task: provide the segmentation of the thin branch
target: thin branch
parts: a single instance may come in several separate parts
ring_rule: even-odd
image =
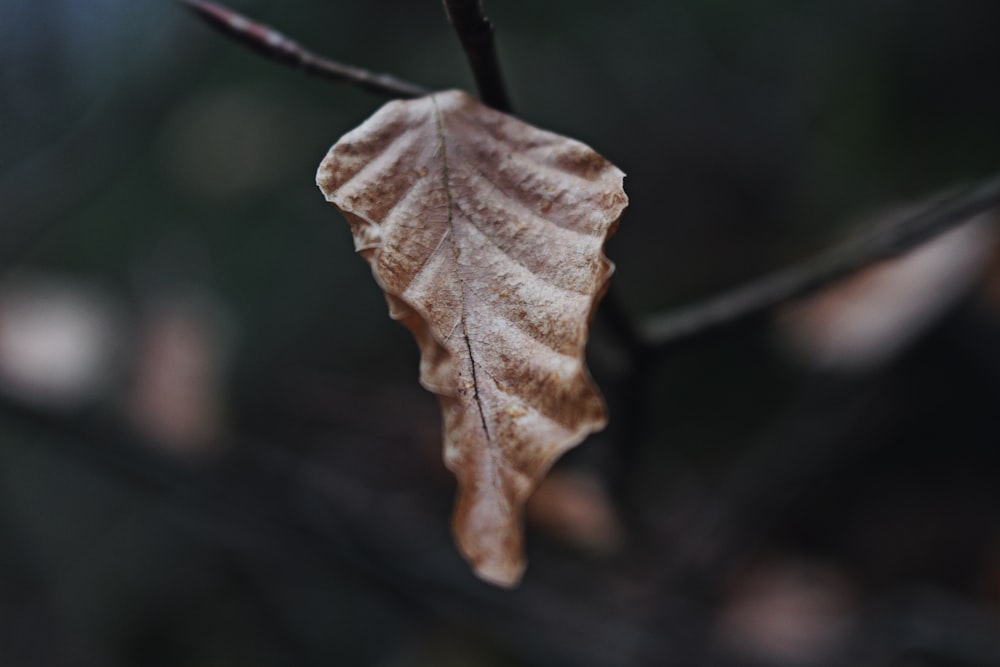
[[[305,72],[343,83],[352,84],[369,92],[395,98],[412,98],[427,95],[431,91],[415,84],[401,80],[386,74],[376,73],[353,66],[340,63],[324,58],[305,49],[297,43],[270,27],[253,21],[234,11],[218,4],[201,0],[180,0],[187,8],[213,28],[267,58],[301,69]]]
[[[647,320],[643,326],[643,335],[648,344],[663,348],[758,314],[791,299],[807,295],[874,263],[900,255],[1000,204],[1000,174],[974,186],[935,202],[916,214],[870,229],[860,236],[847,241],[806,262],[793,266],[699,303]]]
[[[901,254],[991,208],[1000,205],[1000,175],[929,207],[922,212],[848,241],[807,262],[788,268],[702,302],[646,320],[639,333],[621,316],[624,312],[613,293],[607,295],[601,311],[632,356],[638,358],[646,347],[664,348],[758,314],[791,299],[809,294],[875,262]],[[430,93],[428,89],[390,76],[327,60],[308,51],[278,32],[217,4],[201,0],[179,0],[217,30],[269,58],[339,82],[345,82],[382,95],[399,98],[417,97]],[[484,15],[481,0],[443,0],[446,12],[459,37],[474,73],[483,101],[500,110],[511,111],[495,48],[493,26]]]
[[[480,97],[484,103],[500,111],[509,112],[512,108],[501,71],[495,45],[493,25],[484,14],[481,0],[442,0],[449,20],[456,32],[471,67]]]
[[[210,26],[261,55],[285,65],[299,68],[335,81],[353,84],[375,93],[397,98],[419,97],[432,92],[424,87],[382,74],[375,74],[359,68],[330,61],[308,52],[291,39],[267,26],[253,21],[223,6],[203,0],[179,0]],[[511,110],[493,41],[494,27],[484,15],[479,0],[444,0],[446,12],[459,37],[474,73],[483,101],[496,109],[507,112]],[[644,350],[643,342],[636,328],[627,317],[614,290],[610,290],[603,300],[600,312],[632,358],[638,358]]]

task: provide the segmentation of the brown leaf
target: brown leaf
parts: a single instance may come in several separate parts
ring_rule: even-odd
[[[487,107],[462,92],[450,91],[412,100],[390,102],[334,146],[320,166],[317,181],[327,199],[343,213],[351,225],[357,249],[371,265],[376,280],[385,291],[392,316],[411,328],[421,350],[421,384],[439,396],[443,414],[445,462],[458,478],[459,493],[453,527],[459,547],[480,577],[502,586],[516,585],[523,571],[522,505],[559,455],[606,424],[605,407],[583,364],[590,318],[614,268],[602,253],[627,203],[620,170],[581,143],[533,127]]]

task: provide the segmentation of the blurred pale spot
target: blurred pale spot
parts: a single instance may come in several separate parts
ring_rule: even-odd
[[[192,459],[200,458],[215,452],[225,433],[225,368],[229,356],[227,328],[222,308],[207,292],[176,298],[160,298],[150,304],[137,340],[132,379],[128,393],[127,410],[130,421],[146,440],[171,456]]]
[[[121,319],[116,309],[107,297],[78,283],[51,277],[20,275],[0,285],[0,390],[23,402],[54,409],[70,409],[95,401],[104,395],[113,382],[124,332]]]
[[[541,483],[526,505],[526,519],[535,528],[544,532],[550,537],[587,554],[597,557],[611,556],[620,551],[625,541],[625,530],[606,490],[600,480],[592,474],[556,470],[549,474]]]
[[[776,559],[753,566],[737,578],[734,587],[724,604],[717,625],[717,632],[722,644],[737,654],[775,665],[805,665],[822,664],[848,635],[854,620],[856,591],[853,585],[841,571],[819,564],[789,560]]]
[[[862,370],[888,361],[938,318],[968,290],[983,273],[990,257],[995,236],[995,213],[988,213],[935,239],[896,259],[880,262],[845,279],[816,295],[789,305],[780,310],[777,318],[778,332],[786,350],[799,361],[813,367],[847,370]]]

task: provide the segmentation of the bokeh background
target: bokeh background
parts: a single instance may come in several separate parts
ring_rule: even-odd
[[[213,32],[167,0],[4,0],[0,5],[0,664],[11,667],[100,666],[758,665],[985,666],[1000,664],[1000,269],[992,214],[906,259],[877,267],[827,294],[644,358],[640,380],[616,337],[598,321],[590,362],[611,406],[611,426],[566,457],[529,509],[529,570],[521,590],[499,592],[472,578],[447,533],[453,482],[440,462],[436,400],[418,388],[416,347],[387,309],[343,222],[314,186],[314,170],[330,145],[382,104],[378,98],[263,61]],[[990,0],[740,1],[735,0],[487,2],[516,111],[529,122],[585,141],[624,169],[631,204],[608,253],[617,264],[614,293],[637,322],[813,254],[879,216],[997,171],[1000,152],[1000,6]],[[437,1],[233,0],[232,7],[273,25],[322,54],[437,88],[472,86],[464,58]]]

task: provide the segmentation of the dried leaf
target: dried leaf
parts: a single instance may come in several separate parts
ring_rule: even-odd
[[[316,177],[323,194],[349,219],[358,252],[368,261],[389,302],[391,316],[412,329],[421,351],[421,383],[439,396],[443,414],[445,461],[460,481],[453,529],[460,548],[479,576],[498,585],[516,585],[523,571],[522,509],[527,498],[558,456],[606,424],[605,408],[583,365],[589,321],[613,268],[602,252],[626,205],[621,171],[580,142],[537,129],[485,106],[464,93],[452,91],[412,100],[391,102],[331,148]]]

